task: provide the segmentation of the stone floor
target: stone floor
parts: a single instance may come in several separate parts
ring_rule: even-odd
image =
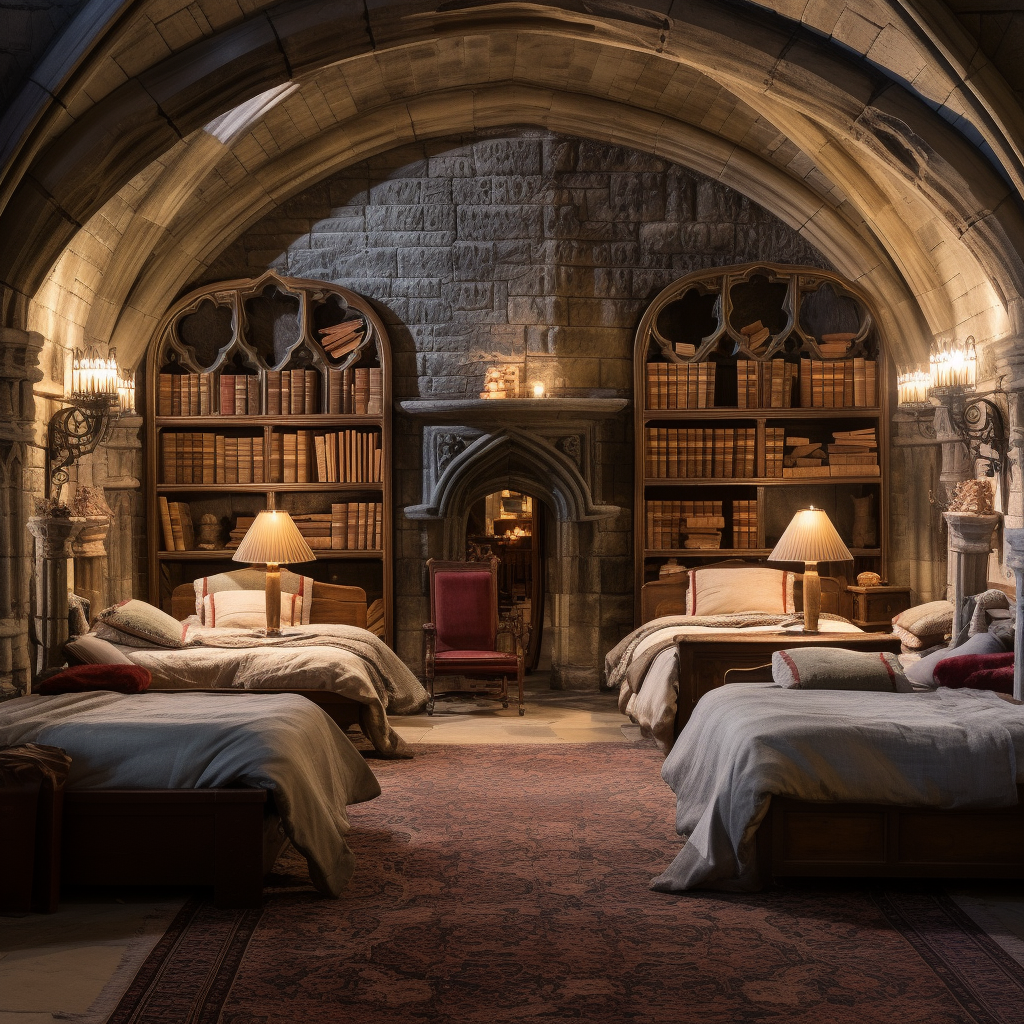
[[[0,1024],[42,1024],[71,1017],[79,1024],[102,1024],[181,904],[180,892],[136,893],[127,890],[114,893],[96,893],[65,901],[56,915],[0,919]],[[397,730],[408,742],[457,744],[637,742],[640,733],[617,713],[614,694],[550,691],[543,675],[529,680],[526,715],[520,718],[514,700],[506,710],[492,701],[461,697],[440,699],[431,718],[425,715],[392,719]],[[1024,890],[1010,883],[952,888],[950,892],[963,908],[1018,961],[1024,964]]]

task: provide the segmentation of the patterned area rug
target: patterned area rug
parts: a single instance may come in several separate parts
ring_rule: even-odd
[[[291,850],[283,855],[261,911],[227,912],[194,898],[184,907],[110,1018],[111,1024],[330,1024],[343,1020],[371,1024],[411,1021],[477,1022],[538,1021],[836,1024],[867,1022],[910,1024],[1007,1024],[1024,1021],[1024,970],[936,888],[814,884],[747,894],[662,895],[647,890],[648,883],[678,851],[671,793],[659,778],[661,755],[649,746],[593,745],[421,747],[414,761],[373,761],[385,795],[352,811],[357,874],[340,900],[324,900],[309,885],[302,860]]]

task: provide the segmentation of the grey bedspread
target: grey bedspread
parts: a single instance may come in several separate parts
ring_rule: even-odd
[[[102,692],[53,696],[29,695],[0,705],[0,746],[32,742],[62,747],[72,758],[68,787],[77,789],[150,788],[190,789],[245,785],[270,790],[287,835],[307,860],[312,881],[320,892],[337,897],[353,873],[354,859],[344,837],[351,830],[345,807],[380,795],[380,785],[355,747],[322,711],[302,696],[283,694],[241,699],[201,694],[120,694]]]
[[[663,765],[662,776],[677,795],[676,829],[687,841],[670,866],[651,883],[657,891],[679,891],[701,887],[753,890],[757,885],[754,835],[774,794],[812,801],[865,802],[942,808],[1008,806],[1016,803],[1017,751],[1024,761],[1024,707],[1011,705],[989,691],[943,689],[925,694],[792,690],[765,684],[731,684],[704,695]]]
[[[405,743],[391,727],[387,714],[415,714],[425,706],[427,695],[422,685],[397,655],[372,633],[358,627],[332,624],[287,627],[285,635],[270,639],[258,630],[207,628],[190,618],[186,639],[191,645],[180,649],[118,645],[132,661],[152,671],[154,689],[226,688],[251,690],[289,688],[331,690],[360,703],[360,726],[379,752],[388,756],[409,756]],[[100,632],[108,640],[111,633]]]

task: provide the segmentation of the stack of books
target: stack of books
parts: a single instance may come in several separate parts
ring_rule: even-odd
[[[264,483],[264,440],[262,436],[250,437],[225,436],[206,432],[199,433],[165,432],[161,436],[163,483],[172,484]]]
[[[765,432],[765,477],[775,478],[783,476],[785,428],[766,427]]]
[[[367,325],[365,320],[358,316],[353,318],[320,330],[321,343],[325,351],[336,359],[342,358],[358,347],[367,336]]]
[[[661,363],[653,362],[647,364],[647,409],[694,409],[711,408],[715,406],[716,363],[712,362],[688,363]]]
[[[376,431],[345,430],[314,436],[314,443],[318,482],[380,482],[382,478],[382,463],[383,455],[380,434]]]
[[[751,549],[757,547],[757,499],[732,501],[732,525],[733,547],[739,549]]]
[[[289,371],[268,371],[267,376],[267,413],[272,416],[303,415],[315,414],[319,412],[318,392],[319,374],[315,369],[298,369]]]
[[[315,482],[311,475],[315,446],[313,430],[298,430],[285,432],[274,432],[271,436],[269,467],[271,483],[302,483]]]
[[[806,408],[836,408],[875,407],[877,403],[877,365],[875,361],[859,358],[836,360],[822,360],[800,359],[800,406]]]
[[[737,361],[737,404],[739,408],[792,408],[794,385],[798,378],[798,365],[778,358],[765,363],[741,359]]]
[[[327,412],[332,415],[381,415],[383,411],[383,375],[380,367],[360,367],[341,370],[328,370]]]
[[[752,352],[756,353],[766,347],[771,335],[769,328],[765,327],[759,319],[758,321],[741,328],[739,332],[746,337],[748,347]]]
[[[690,548],[720,547],[721,531],[725,524],[722,501],[699,501],[653,500],[645,503],[647,548],[659,550],[673,550],[681,547]]]
[[[847,477],[880,476],[877,448],[877,430],[873,427],[856,430],[833,432],[833,442],[828,445],[829,474],[834,477]]]
[[[645,439],[645,475],[650,478],[703,478],[712,477],[735,478],[753,477],[755,473],[755,428],[647,428]]]
[[[159,378],[157,400],[157,416],[207,416],[213,414],[215,406],[214,397],[217,386],[214,373],[182,373],[178,374],[160,373]]]
[[[195,545],[193,524],[188,503],[181,502],[169,502],[166,498],[161,496],[158,502],[165,551],[186,551],[194,549]]]
[[[787,450],[784,460],[783,476],[792,478],[803,477],[814,478],[828,475],[827,456],[822,444],[807,437],[789,436],[785,442]]]
[[[226,550],[232,550],[238,547],[248,530],[255,521],[255,517],[247,517],[239,516],[236,520],[235,527],[230,531],[228,541],[226,545]]]
[[[383,504],[379,502],[350,502],[331,504],[331,548],[338,550],[380,550],[383,545]]]

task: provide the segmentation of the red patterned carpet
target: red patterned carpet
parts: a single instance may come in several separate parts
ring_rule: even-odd
[[[817,884],[750,895],[666,895],[649,892],[648,881],[677,853],[672,795],[659,778],[661,757],[649,747],[594,745],[423,747],[414,761],[373,761],[385,795],[353,811],[357,875],[340,901],[324,900],[309,886],[300,857],[284,854],[263,911],[227,912],[196,899],[186,905],[111,1017],[111,1024],[290,1024],[557,1021],[829,1024],[871,1022],[907,1024],[1009,1024],[1024,1021],[1024,971],[936,889]]]

